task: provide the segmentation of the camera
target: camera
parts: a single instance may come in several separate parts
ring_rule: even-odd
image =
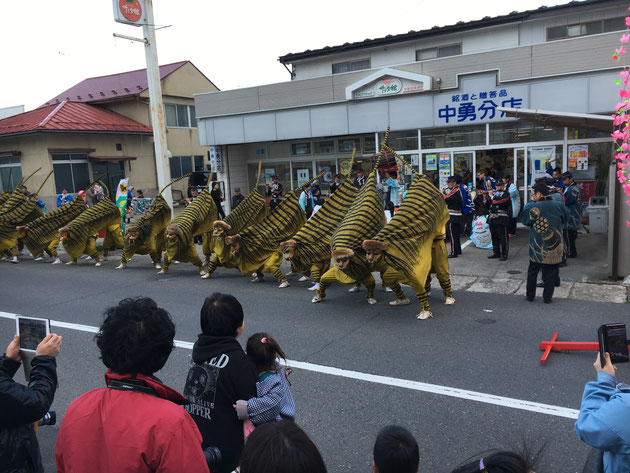
[[[204,455],[208,466],[211,471],[219,465],[222,459],[222,455],[220,449],[215,446],[209,446],[203,450]]]
[[[38,421],[38,425],[40,426],[55,425],[56,423],[56,412],[54,411],[49,411]]]

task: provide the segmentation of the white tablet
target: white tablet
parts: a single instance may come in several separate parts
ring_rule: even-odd
[[[38,345],[50,332],[50,320],[48,319],[17,316],[16,319],[16,331],[20,338],[20,350],[35,352]]]

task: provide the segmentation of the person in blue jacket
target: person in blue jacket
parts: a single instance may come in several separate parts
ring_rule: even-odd
[[[67,192],[67,189],[63,188],[65,189],[62,189],[62,193],[58,195],[57,202],[57,206],[58,208],[67,203],[69,203],[73,201],[73,199],[72,195]]]
[[[597,381],[592,381],[586,384],[578,417],[575,423],[575,430],[579,438],[588,445],[603,451],[603,465],[605,473],[622,473],[630,471],[630,386],[623,384],[617,384],[616,368],[611,362],[609,353],[605,353],[605,366],[601,366],[599,352],[594,365],[597,376]]]
[[[569,211],[569,215],[565,237],[566,244],[568,245],[567,252],[567,258],[577,258],[577,252],[575,242],[577,238],[577,232],[581,226],[582,220],[582,203],[583,199],[582,188],[575,182],[571,172],[566,172],[562,174],[562,180],[564,184],[564,198],[565,204]]]
[[[305,186],[304,187],[299,198],[299,204],[301,208],[305,211],[307,219],[311,217],[315,204],[310,184]]]

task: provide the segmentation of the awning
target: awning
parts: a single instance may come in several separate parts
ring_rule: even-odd
[[[124,156],[88,156],[88,159],[94,161],[116,161],[125,160],[127,161],[132,160],[136,160],[137,158],[138,157]]]
[[[0,151],[0,159],[7,158],[21,157],[21,151]]]
[[[507,116],[547,126],[586,128],[606,132],[613,133],[613,117],[593,114],[551,111],[536,109],[497,107],[497,111],[504,112]]]

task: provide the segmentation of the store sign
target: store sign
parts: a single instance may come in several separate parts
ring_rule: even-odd
[[[352,99],[371,98],[421,92],[431,89],[431,77],[421,74],[414,73],[391,68],[385,68],[370,75],[353,84],[349,85],[346,89],[346,99]]]
[[[223,166],[221,152],[221,148],[212,146],[209,151],[209,158],[212,172],[223,172]]]
[[[435,98],[435,120],[436,126],[443,125],[452,125],[478,123],[483,123],[508,119],[504,112],[498,112],[497,107],[520,108],[526,108],[527,91],[525,86],[496,89],[484,89],[467,92],[463,91],[456,94],[443,94]]]
[[[141,26],[146,22],[145,13],[145,0],[113,0],[114,16],[115,21],[121,23],[137,26]]]
[[[375,85],[375,93],[378,95],[389,95],[398,94],[402,89],[402,83],[399,79],[395,78],[391,78],[378,81]]]
[[[568,145],[568,164],[569,170],[588,170],[588,143],[583,145]]]
[[[450,175],[451,169],[451,157],[450,153],[440,153],[439,156],[439,187],[444,189],[447,185],[447,180]]]

